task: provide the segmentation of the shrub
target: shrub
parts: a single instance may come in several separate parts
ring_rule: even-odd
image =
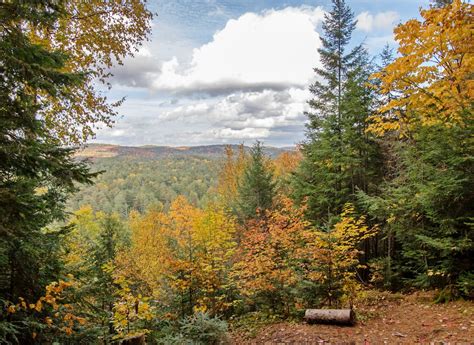
[[[216,317],[211,317],[206,313],[197,313],[184,319],[177,324],[164,323],[158,332],[154,332],[152,336],[154,343],[165,345],[211,345],[224,344],[228,343],[227,333],[228,327],[226,322]]]
[[[460,275],[457,283],[457,287],[461,295],[470,299],[474,299],[474,273],[470,272],[466,272]]]
[[[227,342],[227,333],[228,327],[226,322],[216,317],[211,317],[205,313],[198,313],[187,318],[182,322],[180,330],[185,339],[194,344],[222,344]]]

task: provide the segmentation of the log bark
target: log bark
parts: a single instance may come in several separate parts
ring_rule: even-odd
[[[352,309],[307,309],[305,313],[305,320],[309,323],[339,324],[340,325],[353,325],[355,321],[355,314]]]

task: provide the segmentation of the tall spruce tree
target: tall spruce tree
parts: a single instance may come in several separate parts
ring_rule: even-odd
[[[372,111],[374,98],[372,90],[369,86],[369,77],[372,71],[372,63],[365,48],[361,44],[350,50],[348,46],[356,24],[353,13],[343,0],[333,0],[333,8],[325,17],[323,25],[322,47],[318,50],[322,67],[314,69],[318,80],[309,87],[314,98],[309,101],[311,112],[307,113],[309,120],[307,127],[307,141],[302,145],[303,161],[293,180],[294,197],[298,201],[307,203],[307,216],[313,223],[321,225],[330,221],[341,212],[344,204],[353,199],[357,190],[369,190],[376,182],[378,172],[377,167],[377,145],[365,134],[366,119]]]
[[[431,3],[432,6],[435,7],[444,7],[449,5],[454,1],[452,0],[432,0]]]
[[[100,336],[105,343],[109,342],[115,333],[110,316],[113,312],[113,304],[116,298],[114,294],[118,288],[113,276],[114,263],[117,253],[129,245],[130,234],[118,214],[109,214],[102,212],[94,212],[90,206],[85,206],[75,212],[70,222],[71,231],[66,238],[66,263],[65,270],[72,273],[76,279],[82,282],[75,292],[76,303],[89,316],[89,321],[93,326],[78,332],[75,336],[86,342],[92,343]]]
[[[275,193],[275,183],[273,180],[273,172],[269,167],[267,160],[265,156],[261,142],[257,141],[250,150],[250,160],[245,169],[241,180],[238,187],[238,215],[241,221],[245,221],[257,217],[257,212],[263,212],[271,207]]]
[[[49,106],[44,96],[61,97],[66,100],[68,96],[68,86],[80,83],[83,76],[61,72],[67,57],[63,52],[47,50],[40,45],[31,43],[25,31],[25,23],[53,28],[55,21],[62,12],[59,1],[9,1],[0,3],[0,92],[0,302],[11,301],[17,303],[20,296],[28,301],[35,301],[43,292],[46,285],[57,278],[61,267],[58,255],[62,231],[45,230],[46,225],[63,217],[63,207],[67,194],[75,190],[75,183],[90,182],[91,177],[85,164],[76,162],[72,156],[73,150],[59,146],[38,113]],[[0,334],[5,336],[0,342],[13,341],[12,334],[17,332],[17,341],[26,344],[31,341],[32,324],[26,323],[20,312],[6,317],[3,312],[0,317]]]
[[[386,180],[380,187],[380,191],[377,195],[359,194],[360,202],[365,205],[368,214],[382,225],[382,230],[387,239],[386,247],[388,255],[378,263],[384,274],[384,285],[393,289],[413,285],[424,288],[443,288],[447,294],[439,298],[452,298],[454,293],[472,297],[474,290],[474,281],[473,266],[471,258],[474,252],[473,209],[472,205],[474,185],[472,155],[473,125],[465,128],[435,126],[427,128],[420,128],[413,136],[414,140],[394,142],[390,148],[390,155],[398,157],[393,167],[396,173],[386,176]]]
[[[367,213],[379,223],[387,239],[387,255],[377,265],[385,274],[385,285],[392,288],[398,288],[404,285],[441,289],[439,300],[451,299],[454,295],[474,296],[474,267],[471,258],[474,253],[474,234],[473,230],[474,170],[474,127],[472,109],[472,98],[469,92],[469,77],[473,68],[473,59],[466,58],[472,53],[472,43],[469,30],[465,30],[472,22],[472,5],[458,1],[437,1],[438,5],[421,12],[422,18],[416,25],[411,21],[396,28],[400,46],[400,56],[392,61],[386,52],[381,71],[375,74],[379,79],[380,111],[371,121],[370,130],[380,129],[379,134],[384,146],[386,172],[378,193],[359,193],[360,204],[365,204]],[[426,73],[426,64],[430,65],[430,74]],[[405,61],[417,61],[410,65]]]

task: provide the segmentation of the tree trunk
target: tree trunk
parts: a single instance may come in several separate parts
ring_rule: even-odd
[[[137,335],[123,339],[119,344],[122,345],[145,345],[146,343],[145,335],[144,334],[140,334],[138,335]]]
[[[305,320],[309,323],[317,323],[334,324],[349,325],[353,325],[355,321],[355,313],[350,309],[307,309],[305,313]]]

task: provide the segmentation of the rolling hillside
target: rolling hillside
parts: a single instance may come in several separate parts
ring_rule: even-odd
[[[179,195],[184,195],[193,204],[202,207],[213,197],[213,189],[217,182],[217,176],[221,160],[224,156],[225,145],[196,146],[186,147],[151,146],[132,147],[102,144],[93,144],[87,146],[76,154],[76,158],[89,160],[93,171],[103,171],[96,179],[94,184],[90,186],[83,186],[70,200],[68,206],[69,210],[75,210],[85,205],[91,205],[93,209],[108,212],[115,212],[126,218],[131,210],[143,211],[152,205],[167,208],[172,200]],[[286,150],[282,148],[266,147],[266,154],[274,158]],[[234,150],[238,148],[237,144],[233,146]],[[244,149],[249,150],[249,146]]]
[[[219,158],[223,157],[226,145],[183,146],[179,147],[165,146],[124,146],[104,144],[89,144],[75,155],[81,158],[90,158],[94,159],[118,157],[124,157],[146,159],[158,159],[174,157],[193,156],[197,156],[209,158]],[[282,148],[270,147],[266,147],[265,150],[267,155],[274,157],[285,151],[293,150],[293,147]],[[237,149],[239,145],[230,145],[232,148]],[[244,149],[249,150],[247,146]]]

